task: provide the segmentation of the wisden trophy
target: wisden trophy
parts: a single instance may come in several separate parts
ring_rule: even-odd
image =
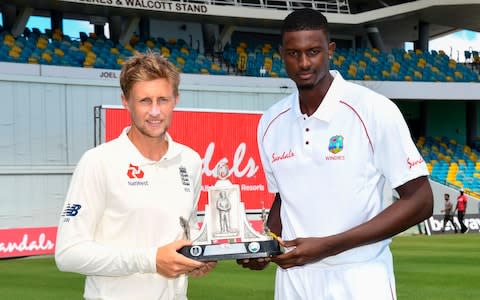
[[[269,236],[262,233],[258,233],[250,224],[247,219],[243,202],[241,202],[240,191],[239,185],[233,184],[227,179],[229,175],[229,170],[227,164],[222,164],[217,167],[217,175],[218,181],[208,189],[208,203],[205,207],[205,214],[203,222],[199,232],[196,237],[191,237],[192,245],[181,248],[179,252],[190,258],[201,261],[271,257],[280,254],[280,248],[278,241]],[[181,219],[180,222],[184,228],[186,237],[189,238],[188,221]]]

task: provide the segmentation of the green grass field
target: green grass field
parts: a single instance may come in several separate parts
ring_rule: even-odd
[[[477,286],[480,282],[480,235],[443,235],[441,236],[401,236],[394,238],[392,245],[394,257],[398,299],[403,300],[419,299],[424,300],[469,300],[480,299],[480,290]],[[51,257],[0,260],[0,300],[24,300],[28,299],[41,300],[70,299],[82,299],[84,277],[80,275],[58,272]],[[189,299],[214,300],[256,300],[273,299],[273,290],[275,266],[271,265],[266,271],[252,271],[243,269],[231,261],[224,261],[219,263],[217,267],[209,276],[190,279]]]

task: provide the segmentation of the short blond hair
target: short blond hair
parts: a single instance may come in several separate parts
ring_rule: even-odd
[[[120,76],[120,86],[125,97],[128,98],[128,97],[133,85],[138,82],[148,81],[158,79],[167,79],[173,88],[174,96],[178,96],[178,89],[180,81],[180,76],[176,67],[159,53],[149,51],[145,53],[140,53],[131,57],[123,64]]]

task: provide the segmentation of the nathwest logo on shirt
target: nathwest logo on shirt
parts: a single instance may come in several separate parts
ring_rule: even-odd
[[[138,179],[143,179],[144,175],[143,169],[142,171],[139,166],[134,165],[130,163],[128,168],[127,173],[128,178],[133,179],[128,181],[128,184],[132,186],[136,186],[143,185],[147,186],[149,181],[145,180],[140,180]]]
[[[142,179],[144,175],[144,173],[138,166],[132,165],[130,162],[129,168],[127,172],[127,176],[132,179],[137,178]]]

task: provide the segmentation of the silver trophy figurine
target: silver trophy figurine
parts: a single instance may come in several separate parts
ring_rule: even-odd
[[[209,187],[208,192],[208,202],[205,208],[205,215],[202,226],[196,236],[192,237],[192,246],[184,247],[178,251],[186,256],[197,260],[206,261],[232,259],[257,258],[274,256],[280,254],[280,248],[278,242],[270,236],[266,235],[265,232],[259,233],[251,226],[247,219],[243,202],[241,202],[240,191],[239,185],[231,183],[228,179],[230,172],[227,165],[224,163],[217,166],[217,181],[214,186]],[[188,228],[188,224],[187,220],[181,219],[181,223],[184,228],[185,232],[191,234]]]

